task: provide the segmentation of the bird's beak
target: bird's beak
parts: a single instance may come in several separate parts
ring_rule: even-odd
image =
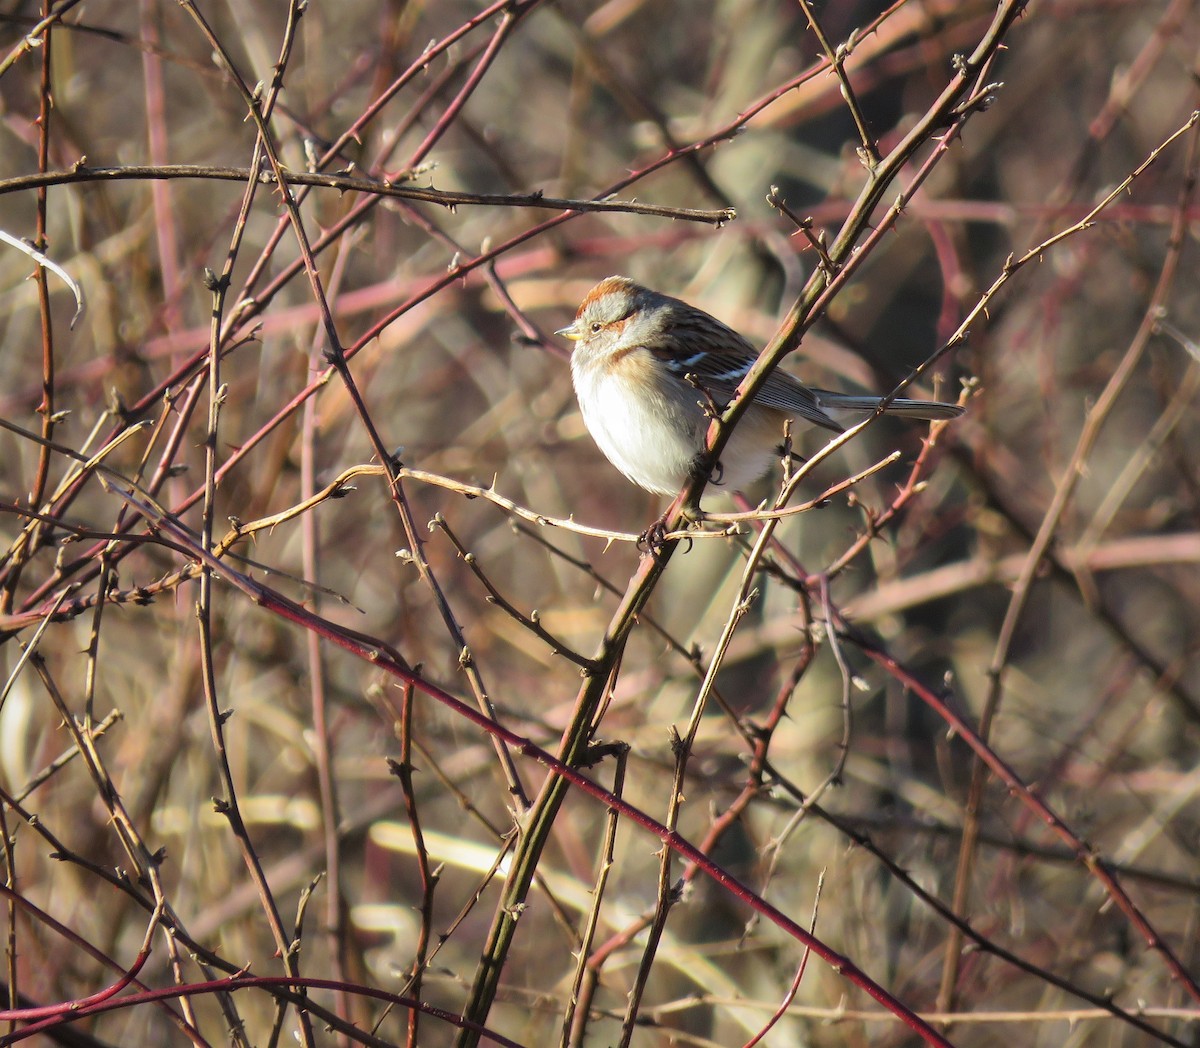
[[[554,332],[555,335],[564,337],[574,342],[578,341],[582,338],[582,334],[578,330],[574,323],[570,325]]]

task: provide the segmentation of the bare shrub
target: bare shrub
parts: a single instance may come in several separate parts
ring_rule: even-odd
[[[7,144],[0,160],[0,680],[0,771],[7,993],[0,1043],[41,1036],[72,1044],[719,1044],[1193,1044],[1197,1014],[1198,428],[1195,4],[909,0],[890,4],[627,2],[249,3],[46,0],[6,6],[0,78]],[[874,416],[844,435],[792,433],[804,463],[781,495],[782,472],[737,506],[717,488],[696,525],[675,512],[657,557],[639,551],[637,537],[663,508],[604,461],[580,424],[559,329],[591,284],[619,272],[705,308],[765,348],[746,390],[780,364],[820,387],[960,399],[965,418],[928,427]],[[715,404],[711,465],[741,408]]]

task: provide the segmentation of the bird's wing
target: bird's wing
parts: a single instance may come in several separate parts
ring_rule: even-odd
[[[680,378],[691,375],[698,386],[712,397],[718,407],[723,409],[732,398],[738,386],[757,359],[758,353],[742,336],[705,313],[688,307],[659,344],[646,346],[658,362],[672,371]],[[779,410],[836,432],[842,432],[843,427],[824,411],[816,395],[792,375],[777,368],[767,378],[756,394],[756,403]]]

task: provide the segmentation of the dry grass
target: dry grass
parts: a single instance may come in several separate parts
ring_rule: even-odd
[[[849,103],[799,2],[309,3],[242,4],[60,0],[48,29],[35,3],[8,4],[1,22],[0,230],[38,244],[87,294],[81,320],[66,283],[10,244],[0,245],[0,793],[7,1001],[0,1043],[73,1036],[72,1044],[471,1044],[462,1014],[508,1044],[853,1045],[1180,1045],[1196,1041],[1200,699],[1200,367],[1195,125],[1200,14],[1194,1],[1041,0],[1009,23],[983,0],[821,5],[816,15],[852,86]],[[764,345],[800,348],[785,361],[817,386],[888,391],[922,365],[918,388],[967,403],[966,418],[934,432],[883,418],[822,459],[820,435],[797,435],[816,462],[791,503],[803,504],[899,450],[899,458],[764,534],[762,520],[640,560],[631,539],[663,508],[605,463],[581,426],[557,329],[596,279],[617,271],[698,303]],[[582,200],[611,195],[678,215],[543,206],[530,195]],[[821,299],[816,233],[842,266]],[[860,160],[856,111],[882,161],[872,177]],[[403,192],[427,187],[464,194],[455,207]],[[938,98],[980,46],[957,101]],[[771,186],[812,235],[766,201]],[[767,1030],[802,965],[794,1002]],[[295,178],[286,208],[276,178]]]

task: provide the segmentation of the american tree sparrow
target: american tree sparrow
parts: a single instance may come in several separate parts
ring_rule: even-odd
[[[759,355],[749,342],[711,315],[678,299],[655,292],[619,275],[602,280],[586,295],[571,325],[556,332],[575,343],[571,361],[572,377],[585,424],[600,450],[632,482],[656,494],[673,494],[681,490],[705,444],[711,403],[722,411]],[[778,368],[766,379],[725,445],[713,482],[739,492],[768,471],[783,452],[784,424],[787,419],[807,421],[837,433],[844,429],[826,409],[871,412],[879,407],[880,397],[847,395],[808,387]],[[962,407],[944,402],[895,399],[886,407],[890,414],[926,420],[949,419],[962,415]]]

